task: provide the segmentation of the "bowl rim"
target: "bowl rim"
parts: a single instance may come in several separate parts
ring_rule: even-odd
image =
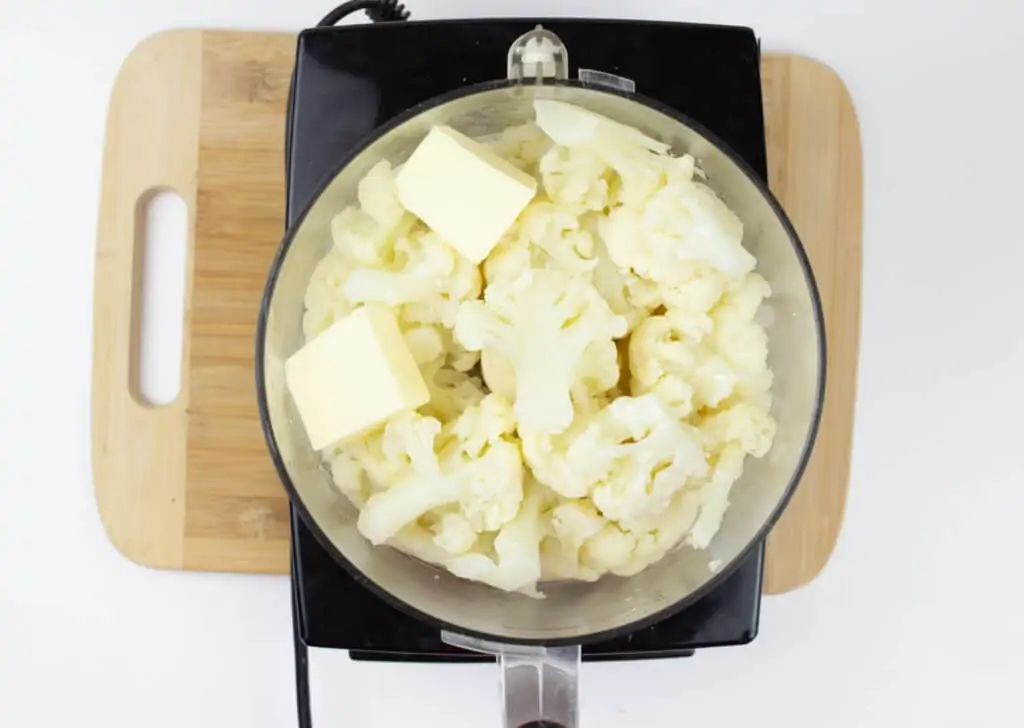
[[[791,221],[765,180],[736,152],[708,128],[683,113],[639,93],[628,93],[569,80],[545,86],[569,86],[618,97],[648,106],[696,132],[734,163],[769,205],[786,233],[804,276],[810,298],[818,343],[818,374],[814,405],[804,445],[786,488],[771,513],[745,547],[700,586],[669,605],[639,619],[608,629],[568,637],[536,638],[513,637],[466,628],[425,612],[394,595],[365,575],[331,540],[317,522],[296,489],[281,455],[269,414],[264,372],[267,321],[277,282],[284,260],[305,220],[335,178],[368,147],[387,133],[426,111],[466,96],[513,87],[515,83],[507,79],[469,85],[427,99],[377,126],[350,149],[319,182],[293,224],[288,226],[269,269],[258,313],[255,342],[255,383],[261,427],[273,463],[291,504],[319,543],[354,580],[390,606],[439,630],[507,644],[542,646],[586,645],[613,639],[663,621],[698,601],[725,581],[765,538],[785,511],[808,465],[819,431],[824,408],[827,376],[827,346],[824,315],[819,290],[805,249]]]

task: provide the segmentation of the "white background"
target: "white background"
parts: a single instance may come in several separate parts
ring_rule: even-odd
[[[597,2],[409,0],[416,18],[538,14],[620,16],[740,23],[756,27],[767,50],[798,51],[824,60],[844,76],[859,111],[865,156],[866,202],[862,347],[852,483],[845,529],[830,566],[809,588],[764,602],[761,636],[750,647],[704,653],[688,660],[584,666],[583,727],[695,725],[807,727],[1024,725],[1020,554],[1024,497],[1020,454],[1024,448],[1024,307],[1021,296],[1024,135],[1024,4],[1017,2],[757,0]],[[0,0],[0,725],[7,727],[80,725],[120,727],[293,726],[295,718],[287,583],[284,578],[154,572],[132,565],[108,545],[94,507],[89,460],[90,330],[95,221],[105,108],[117,67],[139,39],[175,25],[295,29],[316,22],[330,0],[50,1]],[[483,666],[405,666],[351,663],[343,653],[315,653],[312,663],[317,726],[498,726],[494,672]]]

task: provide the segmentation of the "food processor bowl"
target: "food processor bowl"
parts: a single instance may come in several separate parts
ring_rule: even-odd
[[[336,167],[283,241],[270,272],[259,318],[256,359],[258,399],[265,433],[274,461],[295,508],[327,550],[361,583],[398,608],[445,631],[497,643],[552,647],[599,641],[652,624],[696,600],[720,582],[767,533],[782,512],[808,461],[822,412],[825,372],[825,339],[821,307],[809,261],[788,218],[764,183],[737,155],[697,123],[638,94],[580,84],[561,78],[537,83],[512,78],[467,88],[414,108],[377,130]],[[648,568],[631,577],[605,576],[592,583],[565,581],[542,584],[543,600],[461,579],[388,547],[374,547],[356,530],[357,510],[338,490],[329,471],[309,442],[285,384],[284,362],[304,344],[302,325],[305,292],[316,264],[332,246],[330,222],[337,213],[356,200],[357,184],[382,159],[397,165],[406,160],[431,128],[444,123],[472,137],[487,137],[534,118],[533,100],[554,99],[588,109],[670,144],[674,154],[690,153],[707,176],[707,181],[744,223],[744,245],[757,259],[757,269],[773,290],[761,307],[769,341],[768,364],[774,375],[771,413],[778,427],[773,446],[763,458],[747,457],[742,477],[733,485],[722,527],[705,551],[679,546]]]

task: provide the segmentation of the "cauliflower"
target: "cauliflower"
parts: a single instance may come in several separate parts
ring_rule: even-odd
[[[466,351],[455,342],[450,330],[434,325],[418,325],[403,332],[405,340],[422,373],[430,394],[430,401],[419,409],[420,413],[436,418],[443,424],[455,419],[469,407],[479,404],[485,396],[482,383],[479,378],[470,373],[479,358],[479,353]]]
[[[753,320],[761,301],[770,291],[762,276],[752,272],[723,294],[717,303],[709,303],[715,296],[696,290],[691,294],[691,309],[669,308],[664,314],[647,318],[634,331],[630,340],[631,391],[635,394],[655,392],[683,418],[705,409],[718,407],[731,397],[751,398],[766,393],[771,385],[771,374],[767,366],[767,339],[763,328]]]
[[[743,471],[744,451],[739,447],[734,445],[728,447],[720,453],[713,468],[711,478],[699,490],[686,494],[688,509],[697,510],[698,514],[685,530],[686,542],[698,549],[706,549],[720,527],[723,516],[729,504],[728,497],[732,486],[739,478]],[[679,540],[674,531],[672,536]]]
[[[535,122],[531,121],[520,125],[506,128],[493,140],[488,144],[492,151],[518,168],[533,174],[542,156],[552,147],[552,139],[543,132]]]
[[[718,531],[747,456],[764,457],[775,437],[763,302],[772,292],[743,245],[743,223],[713,191],[691,155],[669,155],[669,145],[598,114],[559,101],[535,100],[536,121],[510,127],[485,141],[492,151],[537,179],[543,192],[529,203],[479,267],[463,257],[400,205],[392,165],[376,164],[358,185],[357,203],[341,211],[330,224],[334,246],[316,266],[306,291],[302,327],[308,339],[361,305],[386,305],[396,310],[402,333],[431,393],[429,403],[321,452],[339,491],[359,510],[358,529],[371,543],[391,546],[464,578],[535,597],[543,580],[595,580],[606,574],[634,576],[680,545],[705,550]]]
[[[599,154],[587,148],[571,148],[555,145],[540,159],[539,166],[543,188],[550,199],[559,206],[571,212],[602,211],[610,205],[611,169]]]
[[[583,545],[580,551],[580,561],[582,567],[597,573],[619,573],[629,564],[637,545],[637,539],[635,535],[622,529],[618,524],[611,522],[606,522],[601,530],[588,539]]]
[[[406,211],[399,200],[395,174],[389,162],[385,160],[377,163],[358,184],[357,197],[361,210],[376,222],[384,230],[394,230],[404,223],[411,225],[413,218]]]
[[[565,434],[550,436],[520,427],[524,457],[538,480],[567,498],[590,498],[603,517],[631,529],[663,511],[676,491],[708,472],[699,431],[683,423],[653,394],[637,398],[620,397],[592,415],[577,418]]]
[[[766,396],[772,384],[772,374],[767,364],[768,344],[766,331],[755,319],[761,302],[770,294],[770,287],[760,275],[752,273],[744,277],[740,283],[724,293],[721,300],[710,313],[713,324],[711,335],[713,345],[730,365],[737,376],[736,392],[740,397],[767,402]]]
[[[531,596],[540,596],[535,587],[542,576],[540,546],[545,531],[540,516],[542,497],[538,489],[528,487],[518,514],[500,530],[493,542],[494,558],[482,553],[468,553],[456,556],[445,562],[445,567],[457,576],[487,584],[506,591],[518,591]]]
[[[667,155],[669,145],[651,138],[635,129],[589,111],[563,102],[537,99],[534,104],[538,124],[557,144],[569,149],[563,155],[567,162],[574,162],[578,170],[572,170],[567,177],[571,183],[566,185],[556,178],[555,188],[563,198],[562,186],[574,191],[583,188],[583,209],[600,209],[607,207],[643,205],[667,179],[675,180],[685,172],[687,164]],[[603,203],[600,208],[595,205],[598,201]]]
[[[581,229],[577,217],[559,206],[547,201],[536,201],[529,203],[517,220],[484,262],[484,276],[488,283],[516,278],[529,268],[550,268],[574,275],[586,274],[597,264],[593,257],[594,242],[590,232]]]
[[[681,418],[686,418],[703,407],[715,407],[731,394],[738,380],[728,363],[715,349],[703,344],[705,334],[710,333],[712,324],[711,319],[705,315],[692,316],[670,309],[664,314],[650,317],[641,322],[631,337],[629,346],[630,390],[635,395],[654,393]]]
[[[545,579],[577,579],[591,581],[599,577],[606,569],[597,570],[581,564],[581,548],[605,527],[606,521],[588,500],[566,500],[553,508],[550,513],[549,537],[543,541],[541,551],[542,572]]]
[[[341,493],[357,508],[362,508],[374,489],[374,484],[364,467],[357,458],[346,449],[340,448],[326,456],[331,473],[332,478]]]
[[[603,240],[598,237],[594,244],[594,256],[596,263],[593,269],[592,280],[595,287],[605,300],[614,313],[625,318],[630,331],[660,303],[657,287],[627,271],[620,270],[612,259]]]
[[[605,461],[606,471],[591,490],[591,499],[605,517],[628,527],[657,516],[667,508],[672,496],[692,479],[702,477],[707,471],[707,463],[701,445],[700,434],[696,429],[678,421],[655,396],[637,398],[619,397],[600,413],[595,422],[607,444],[596,458]]]
[[[399,464],[399,471],[386,487],[370,496],[362,507],[357,525],[360,532],[374,544],[384,543],[407,525],[415,522],[431,510],[454,504],[475,531],[496,530],[516,516],[522,497],[523,468],[518,446],[509,436],[514,426],[509,403],[495,394],[474,407],[470,407],[459,418],[444,426],[436,419],[411,412],[391,419],[384,429],[380,447],[387,460]]]
[[[733,405],[717,411],[700,419],[697,424],[705,439],[705,448],[712,452],[718,452],[729,446],[737,446],[745,453],[758,457],[765,455],[770,448],[774,438],[776,426],[768,411],[767,407],[753,401],[740,401]]]
[[[615,341],[594,341],[587,347],[577,368],[575,378],[570,387],[570,395],[573,403],[584,406],[598,396],[613,389],[619,384],[621,376],[619,351]],[[515,368],[511,361],[493,349],[484,349],[481,359],[481,368],[484,380],[489,390],[504,395],[513,401],[516,396],[516,375]]]
[[[620,576],[632,576],[660,560],[671,549],[678,545],[695,524],[701,507],[698,491],[694,489],[677,492],[665,509],[657,518],[619,541],[599,544],[605,551],[589,551],[592,557],[595,553],[608,559],[606,563],[610,572]],[[624,550],[627,546],[631,549],[628,553]]]
[[[669,145],[646,136],[636,129],[590,111],[564,102],[546,99],[538,99],[534,101],[537,126],[547,134],[556,144],[571,148],[583,147],[592,149],[613,148],[641,149],[650,153],[663,154],[669,150]]]
[[[693,263],[703,263],[731,278],[742,277],[754,268],[755,258],[742,247],[743,229],[741,221],[710,188],[699,181],[679,181],[659,189],[641,205],[623,205],[612,210],[600,223],[600,232],[613,260],[620,268],[630,270],[642,277],[669,286],[676,285],[691,278]]]
[[[357,189],[358,204],[345,208],[332,220],[331,229],[335,248],[354,266],[386,267],[393,261],[395,240],[407,234],[416,223],[416,219],[405,211],[398,199],[394,173],[389,162],[381,161],[372,168],[360,182]]]
[[[560,206],[546,200],[537,200],[530,203],[513,226],[483,263],[484,278],[488,285],[496,282],[513,280],[530,269],[555,269],[591,282],[615,314],[625,317],[629,330],[653,308],[661,303],[656,284],[650,284],[628,271],[621,271],[611,258],[604,243],[597,234],[599,224],[593,216],[578,217]]]
[[[429,402],[420,408],[420,412],[437,419],[443,423],[453,421],[469,408],[480,404],[486,396],[482,383],[476,376],[444,366],[431,370],[425,379],[431,398]]]
[[[354,268],[353,263],[337,250],[331,250],[316,265],[304,296],[304,310],[302,322],[303,334],[308,341],[314,338],[337,320],[346,317],[355,307],[342,293],[341,288],[344,281]]]
[[[394,173],[388,163],[382,162],[374,166],[358,186],[359,205],[346,208],[333,219],[331,225],[334,250],[317,268],[307,296],[306,307],[311,313],[306,335],[326,327],[322,321],[361,303],[377,303],[398,308],[403,324],[441,323],[451,329],[460,301],[478,297],[481,289],[480,270],[403,209],[398,199]]]
[[[401,308],[401,317],[405,322],[426,323],[439,322],[448,327],[452,326],[461,301],[475,298],[480,294],[481,282],[478,268],[445,243],[434,232],[416,229],[395,242],[395,262],[387,268],[360,267],[352,271],[342,284],[341,291],[348,301],[365,303],[374,302]]]
[[[455,327],[455,338],[468,350],[491,348],[514,363],[516,383],[515,412],[520,425],[544,432],[557,433],[568,427],[574,417],[570,392],[588,347],[594,342],[606,342],[613,347],[612,339],[626,333],[626,320],[613,314],[604,300],[589,283],[557,271],[529,269],[510,282],[501,281],[488,286],[483,302],[471,301],[464,304],[459,312]]]

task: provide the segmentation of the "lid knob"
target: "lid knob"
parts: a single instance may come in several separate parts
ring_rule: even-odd
[[[534,29],[522,35],[511,45],[508,53],[507,70],[508,79],[520,83],[533,78],[539,84],[545,80],[566,81],[569,77],[568,51],[561,40],[552,32],[538,24]]]

